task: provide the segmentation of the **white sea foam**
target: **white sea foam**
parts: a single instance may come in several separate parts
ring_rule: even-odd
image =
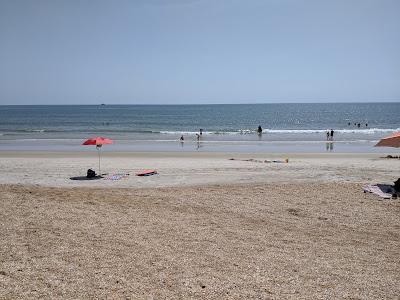
[[[352,134],[356,133],[357,134],[369,134],[367,135],[378,133],[389,133],[394,132],[400,130],[400,128],[394,129],[393,129],[368,128],[370,129],[334,129],[335,133]],[[332,130],[330,129],[325,129],[297,130],[282,130],[268,129],[262,132],[271,133],[303,133],[307,134],[314,133],[325,133],[329,130]]]
[[[281,134],[322,134],[328,132],[326,131],[332,129],[264,129],[262,133]],[[350,134],[361,134],[370,135],[380,133],[390,133],[400,131],[400,128],[393,129],[371,128],[366,129],[334,129],[335,133]],[[203,131],[203,135],[235,135],[254,134],[258,132],[255,130],[247,129],[242,129],[235,131]],[[194,135],[200,133],[197,131],[160,131],[160,134],[183,135]]]
[[[160,131],[160,134],[164,134],[179,135],[192,135],[199,134],[199,132],[197,131]],[[216,134],[213,132],[207,132],[203,131],[203,135],[205,135]]]
[[[43,133],[41,132],[46,132],[46,130],[44,129],[24,129],[26,130],[22,130],[22,132],[38,132]]]

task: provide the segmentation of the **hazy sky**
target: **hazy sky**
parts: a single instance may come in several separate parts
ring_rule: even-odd
[[[400,0],[240,0],[172,0],[122,1],[0,0],[0,104],[68,104],[129,103],[133,104],[194,103],[316,102],[373,101],[400,101]]]

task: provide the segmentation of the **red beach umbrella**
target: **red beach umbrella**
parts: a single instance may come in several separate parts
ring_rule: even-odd
[[[82,145],[93,145],[100,146],[104,144],[113,144],[113,140],[107,138],[101,137],[94,137],[96,138],[92,138],[85,141]]]
[[[100,161],[100,150],[103,144],[113,144],[113,140],[107,138],[101,137],[94,137],[96,138],[92,138],[85,141],[82,145],[95,145],[97,150],[98,150],[99,160],[99,173],[101,176]]]

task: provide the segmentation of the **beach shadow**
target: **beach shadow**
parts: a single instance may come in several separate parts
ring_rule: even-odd
[[[89,178],[85,176],[77,176],[75,177],[70,177],[71,180],[85,181],[90,180],[95,180],[103,178],[102,176],[97,176]]]

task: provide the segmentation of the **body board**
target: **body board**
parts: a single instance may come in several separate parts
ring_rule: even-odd
[[[136,176],[148,176],[152,175],[157,174],[157,171],[155,170],[144,170],[144,171],[137,173],[136,172]]]

